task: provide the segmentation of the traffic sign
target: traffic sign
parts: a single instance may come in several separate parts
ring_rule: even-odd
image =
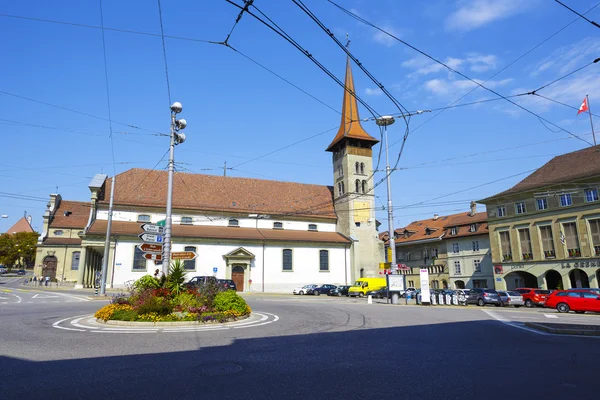
[[[217,267],[213,267],[213,273],[217,273],[218,272],[218,268]]]
[[[149,253],[162,253],[163,249],[163,245],[161,244],[143,243],[139,245],[138,246],[138,247],[141,251]]]
[[[144,258],[148,260],[161,261],[162,261],[162,254],[152,253],[144,253]]]
[[[157,222],[156,225],[163,227],[165,227],[166,223],[166,220],[161,220]]]
[[[182,252],[175,252],[171,253],[171,259],[174,260],[194,260],[197,256],[198,255],[194,252],[190,251],[186,251]]]
[[[165,228],[162,226],[150,224],[142,224],[141,227],[144,232],[155,233],[159,234],[163,234]]]
[[[160,235],[148,233],[143,233],[137,236],[145,242],[158,243],[163,243],[164,238]]]

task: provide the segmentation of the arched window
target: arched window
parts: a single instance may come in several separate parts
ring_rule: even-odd
[[[344,194],[345,192],[345,186],[344,182],[341,182],[341,194]]]
[[[340,195],[344,194],[342,192],[342,184],[340,181],[338,184],[338,194]]]
[[[360,193],[360,186],[361,188],[360,180],[356,180],[355,183],[355,191],[356,193]]]
[[[140,215],[138,215],[138,222],[150,222],[151,220],[151,219],[150,215],[142,214]]]
[[[79,269],[80,259],[80,252],[78,251],[74,252],[72,254],[71,270],[77,270]]]
[[[359,174],[359,162],[356,162],[355,165],[355,173],[358,174]]]
[[[194,260],[187,260],[183,261],[183,265],[185,270],[189,271],[192,270],[192,271],[196,269],[196,259],[192,259]],[[184,249],[185,252],[196,252],[196,247],[192,246],[186,246]]]
[[[364,167],[365,167],[364,163],[360,163],[360,173],[364,175]]]
[[[235,227],[239,226],[239,221],[236,219],[232,219],[234,218],[230,219],[229,220],[229,226],[233,226]]]
[[[308,226],[308,230],[311,231],[317,231],[317,224],[309,224]]]
[[[363,194],[367,193],[367,182],[368,181],[364,180],[362,182],[362,192]]]
[[[192,225],[193,223],[193,218],[191,217],[182,216],[181,219],[181,224],[186,225]]]
[[[283,226],[282,222],[274,222],[273,227],[275,229],[283,229]]]
[[[319,253],[319,270],[322,271],[329,271],[329,254],[328,250],[320,250]]]

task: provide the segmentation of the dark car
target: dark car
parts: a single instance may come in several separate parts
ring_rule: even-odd
[[[183,284],[185,287],[191,289],[198,288],[208,284],[213,284],[219,286],[220,286],[219,282],[216,277],[212,276],[196,276],[192,278],[187,282]]]
[[[230,279],[219,279],[218,281],[224,288],[228,290],[232,290],[237,291],[237,287],[234,281]]]
[[[348,289],[351,287],[348,285],[341,285],[329,291],[328,296],[337,296],[339,297],[344,296],[348,296]]]
[[[500,307],[502,303],[499,295],[496,290],[492,289],[475,288],[470,290],[467,299],[467,304],[476,304],[480,306],[484,306],[488,304],[493,304],[498,307]]]
[[[374,298],[386,298],[387,295],[388,297],[388,288],[386,287],[382,287],[384,288],[380,288],[380,289],[367,292],[367,296],[371,296]],[[391,296],[392,293],[390,291],[389,295]]]
[[[328,284],[324,284],[322,285],[315,287],[317,288],[312,289],[311,294],[318,296],[321,294],[326,294],[328,295],[331,291],[332,290],[336,288],[336,286],[334,285]]]
[[[26,275],[26,270],[22,269],[17,271],[16,270],[17,275]]]

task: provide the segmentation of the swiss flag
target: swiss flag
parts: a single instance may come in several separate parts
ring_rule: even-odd
[[[587,100],[587,96],[583,101],[581,105],[577,114],[578,115],[583,112],[585,112],[589,111]]]

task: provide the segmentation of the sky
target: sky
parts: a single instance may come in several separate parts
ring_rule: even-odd
[[[0,2],[0,52],[2,56],[0,90],[0,209],[0,233],[5,231],[27,212],[33,217],[33,227],[40,232],[49,193],[59,192],[64,199],[89,201],[88,183],[96,173],[115,174],[134,168],[166,169],[168,144],[170,113],[158,1],[21,0]],[[325,151],[339,128],[343,89],[292,45],[249,14],[244,14],[227,41],[231,47],[201,41],[224,41],[240,10],[225,1],[161,0],[161,7],[171,100],[183,103],[182,117],[187,119],[186,142],[176,147],[176,171],[222,175],[225,162],[230,176],[333,185],[332,154]],[[489,99],[497,100],[412,116],[404,150],[391,179],[396,229],[418,219],[469,210],[469,202],[506,190],[556,155],[585,148],[592,139],[589,116],[575,114],[584,97],[589,94],[592,112],[600,115],[600,63],[591,65],[537,92],[545,97],[569,105],[575,109],[533,95],[510,98],[536,116],[499,97],[387,35],[348,16],[327,0],[305,0],[305,4],[342,43],[349,34],[351,52],[406,110],[430,110]],[[600,30],[551,0],[479,0],[437,1],[335,0],[338,4],[503,96],[529,92],[592,62],[600,53]],[[250,10],[259,17],[261,11],[342,81],[347,57],[340,47],[292,1],[256,0]],[[379,115],[399,114],[399,109],[357,65],[353,65],[356,92]],[[391,166],[396,163],[406,126],[400,118],[388,129]],[[375,188],[376,217],[383,223],[380,230],[387,230],[386,187],[384,183]],[[385,161],[378,145],[374,148],[375,182],[384,177]],[[599,5],[594,1],[566,1],[580,13]],[[380,139],[380,131],[373,120],[362,125],[373,136]],[[115,163],[112,159],[108,102],[111,113]],[[600,5],[585,15],[600,22]],[[105,28],[106,81],[100,7]],[[362,119],[372,116],[364,106],[359,106]]]

